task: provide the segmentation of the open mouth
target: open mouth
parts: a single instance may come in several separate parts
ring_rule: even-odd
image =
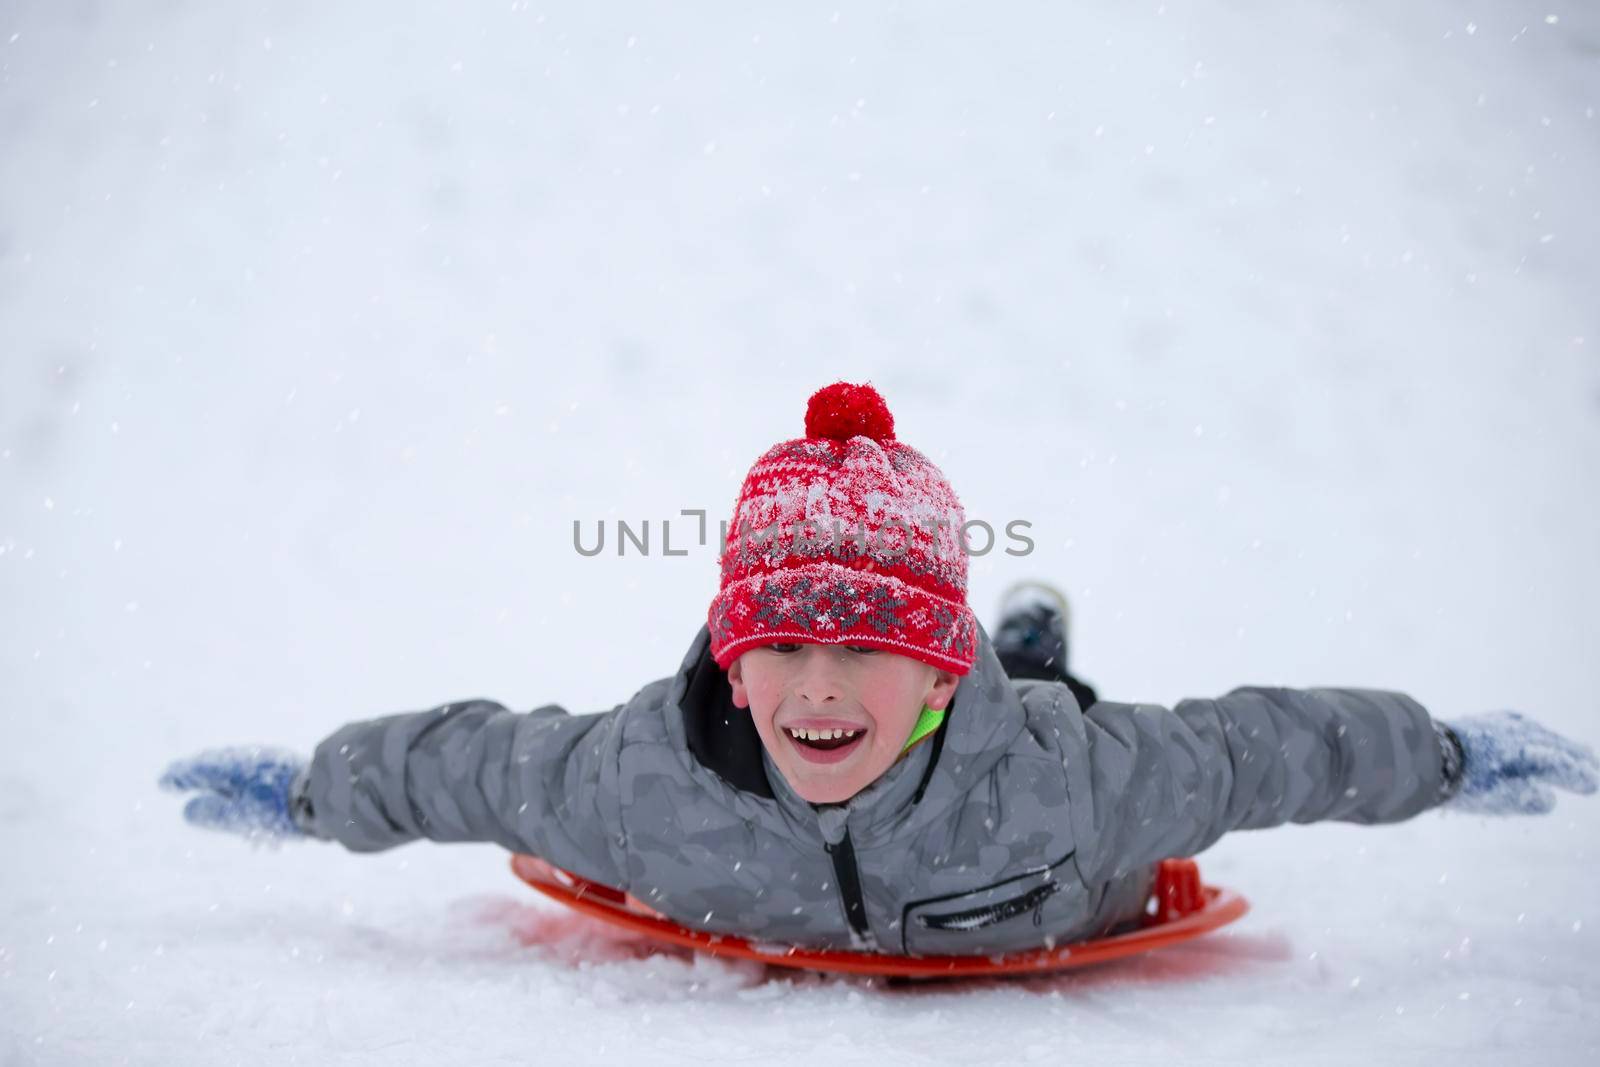
[[[801,756],[811,762],[827,763],[836,762],[845,758],[866,739],[867,729],[840,729],[816,730],[801,728],[785,728],[784,732]]]

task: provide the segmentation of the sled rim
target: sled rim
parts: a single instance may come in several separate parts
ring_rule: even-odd
[[[776,966],[821,972],[890,977],[973,977],[1050,972],[1090,965],[1193,939],[1241,918],[1249,909],[1248,901],[1240,894],[1224,887],[1200,886],[1201,900],[1189,913],[1108,937],[998,955],[943,955],[909,956],[764,944],[743,937],[700,930],[628,906],[644,907],[643,903],[611,887],[592,883],[528,854],[512,854],[511,867],[516,876],[542,894],[577,911],[650,938],[719,957],[752,960]]]

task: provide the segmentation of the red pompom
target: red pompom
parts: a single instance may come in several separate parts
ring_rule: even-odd
[[[869,437],[881,443],[888,443],[894,439],[894,420],[882,396],[869,384],[857,385],[841,381],[819,389],[809,398],[805,420],[806,437],[811,438],[825,438],[844,440],[857,435]]]

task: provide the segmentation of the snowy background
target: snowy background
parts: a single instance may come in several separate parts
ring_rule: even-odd
[[[155,779],[168,760],[214,745],[261,742],[309,750],[342,722],[474,696],[598,711],[675,670],[717,585],[713,545],[661,556],[660,521],[691,508],[725,520],[746,467],[774,441],[801,435],[805,396],[838,377],[879,386],[905,438],[941,463],[974,519],[1032,522],[1033,555],[974,558],[970,599],[988,626],[1003,584],[1026,574],[1055,578],[1076,602],[1074,666],[1109,698],[1169,701],[1255,684],[1372,686],[1405,690],[1442,718],[1512,706],[1593,744],[1600,741],[1594,605],[1600,597],[1600,212],[1600,13],[1579,3],[925,5],[755,12],[735,4],[578,11],[536,5],[0,2],[0,1063],[882,1062],[900,1052],[936,1061],[1593,1063],[1600,1052],[1599,802],[1565,795],[1547,818],[1503,821],[1431,812],[1396,827],[1300,826],[1231,835],[1200,857],[1207,880],[1243,890],[1254,909],[1222,936],[1124,963],[1033,981],[906,989],[659,956],[536,901],[494,846],[417,844],[363,857],[320,843],[265,849],[188,827]],[[653,555],[579,557],[571,521],[653,521]]]

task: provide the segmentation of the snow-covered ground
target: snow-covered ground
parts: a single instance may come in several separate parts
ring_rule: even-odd
[[[1025,573],[1056,577],[1077,604],[1075,664],[1107,697],[1169,701],[1251,683],[1404,689],[1441,717],[1514,706],[1591,743],[1600,741],[1594,605],[1600,600],[1600,212],[1600,14],[1583,3],[900,5],[880,9],[488,5],[12,2],[0,11],[0,1063],[888,1062],[901,1053],[941,1062],[1595,1063],[1600,1052],[1599,800],[1564,795],[1550,817],[1504,821],[1431,813],[1393,827],[1320,824],[1230,835],[1200,858],[1207,879],[1243,890],[1254,910],[1223,935],[1128,962],[1046,979],[910,989],[660,956],[535,900],[493,846],[416,844],[366,857],[318,843],[264,849],[188,827],[154,781],[167,760],[215,745],[261,741],[309,750],[343,721],[473,696],[596,711],[675,669],[717,585],[712,547],[662,557],[659,522],[688,508],[725,519],[746,466],[775,440],[800,435],[806,394],[835,378],[875,382],[906,438],[940,462],[975,519],[1032,522],[1033,554],[974,558],[970,596],[987,623],[1002,584]],[[578,556],[571,523],[654,520],[653,556]]]

